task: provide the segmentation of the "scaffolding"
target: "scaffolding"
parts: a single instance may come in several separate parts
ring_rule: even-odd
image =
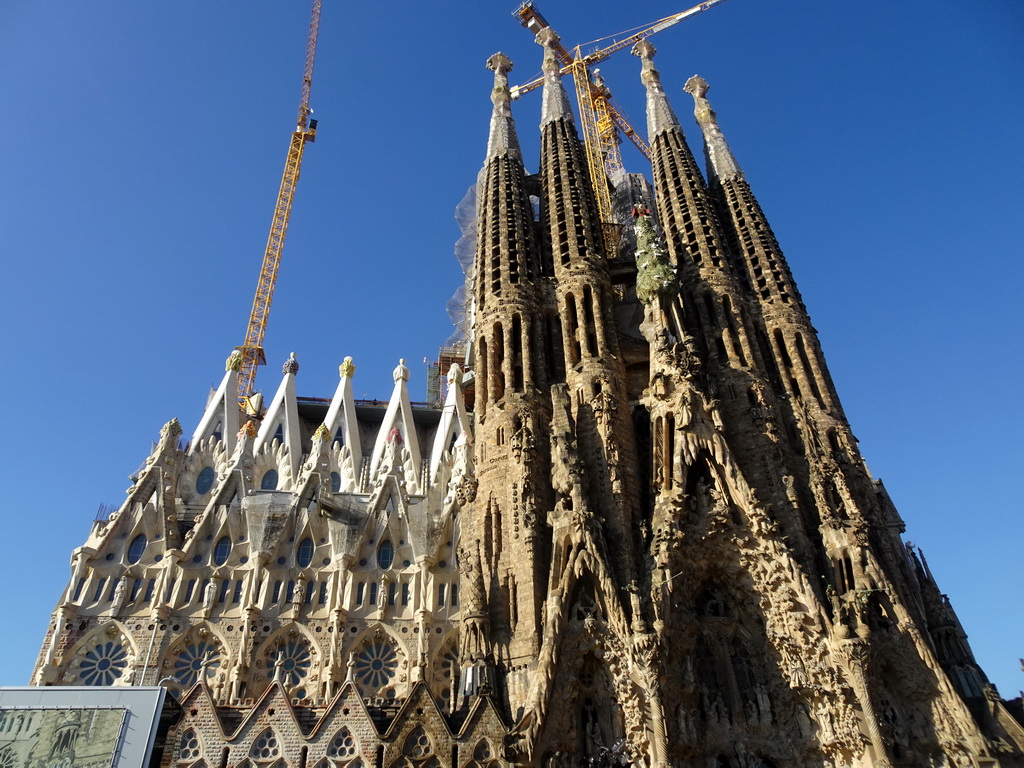
[[[448,373],[452,365],[456,363],[461,367],[465,369],[466,344],[464,340],[440,346],[436,360],[427,361],[427,402],[436,407],[441,407],[447,398],[448,390]]]

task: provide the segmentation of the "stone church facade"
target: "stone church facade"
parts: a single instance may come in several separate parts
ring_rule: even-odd
[[[511,113],[507,57],[495,54],[490,136],[477,187],[476,260],[470,273],[472,334],[465,366],[452,369],[441,409],[412,403],[402,362],[388,403],[355,400],[355,364],[346,357],[332,399],[298,397],[293,356],[269,405],[242,413],[237,400],[237,354],[187,443],[176,419],[168,423],[121,506],[72,554],[72,574],[45,637],[32,682],[39,685],[166,685],[184,706],[164,766],[347,768],[622,765],[689,768],[1023,766],[1024,731],[976,665],[959,622],[918,552],[900,540],[904,523],[859,454],[806,311],[778,244],[717,123],[699,76],[688,81],[709,164],[703,176],[663,88],[649,42],[636,45],[647,102],[653,185],[638,175],[611,179],[623,226],[621,256],[608,258],[584,155],[560,76],[553,32],[545,29],[540,171],[526,174]]]

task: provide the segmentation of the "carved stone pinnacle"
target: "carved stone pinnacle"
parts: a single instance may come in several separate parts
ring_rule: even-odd
[[[683,90],[690,94],[696,98],[704,98],[709,89],[709,84],[699,75],[695,75],[688,79],[684,86]]]
[[[559,37],[552,28],[546,27],[539,32],[535,37],[535,42],[545,48],[542,69],[545,74],[557,74],[560,69],[560,64],[556,55],[555,48],[560,41]]]
[[[631,50],[632,55],[636,56],[644,60],[652,60],[656,52],[656,48],[646,39],[642,39],[636,43]]]
[[[497,52],[487,59],[486,66],[488,69],[495,72],[497,81],[498,77],[505,77],[507,81],[507,74],[513,69],[513,64],[509,58],[502,52]]]

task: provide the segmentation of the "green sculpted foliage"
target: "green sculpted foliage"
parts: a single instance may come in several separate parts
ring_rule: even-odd
[[[674,270],[668,262],[665,250],[660,243],[658,235],[651,223],[650,216],[644,211],[638,208],[634,227],[637,238],[636,262],[638,270],[636,284],[636,292],[639,299],[645,304],[651,304],[659,299],[667,299],[677,294],[679,289],[679,282]]]

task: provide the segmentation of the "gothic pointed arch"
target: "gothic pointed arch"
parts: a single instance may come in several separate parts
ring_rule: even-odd
[[[276,731],[272,728],[266,728],[253,740],[248,753],[249,760],[261,768],[273,766],[279,761],[282,755],[282,743]]]
[[[175,756],[176,765],[185,766],[192,766],[203,756],[203,743],[200,735],[194,728],[190,727],[180,735]]]
[[[357,759],[360,753],[358,740],[347,726],[343,726],[335,732],[327,746],[326,754],[331,762],[324,764],[331,766],[348,766],[353,760]]]
[[[402,743],[402,756],[391,763],[391,768],[433,768],[439,764],[433,741],[425,729],[420,725],[411,730]]]
[[[584,572],[577,578],[570,594],[568,620],[582,622],[588,619],[601,620],[607,618],[607,611],[602,597],[599,593],[593,575],[588,572]]]
[[[462,768],[499,768],[502,764],[499,760],[497,751],[488,739],[482,737],[473,748],[471,759],[464,764]]]
[[[135,678],[134,664],[137,658],[137,650],[129,635],[118,621],[110,621],[94,630],[81,640],[67,658],[63,680],[67,684],[96,686],[131,685]]]

